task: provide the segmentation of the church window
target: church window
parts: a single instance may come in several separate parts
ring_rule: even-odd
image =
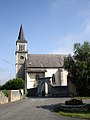
[[[19,45],[19,51],[21,51],[21,45]]]
[[[55,84],[55,74],[53,74],[52,77],[52,83]]]
[[[36,80],[38,80],[39,76],[40,75],[36,75]]]
[[[19,51],[24,51],[25,49],[25,45],[19,45]]]
[[[25,50],[25,45],[22,45],[22,50]]]

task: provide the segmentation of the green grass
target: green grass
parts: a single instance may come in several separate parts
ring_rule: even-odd
[[[73,113],[60,111],[59,110],[58,114],[65,116],[77,118],[88,119],[90,119],[90,112],[84,113],[85,112],[81,113]]]
[[[75,97],[73,98],[85,100],[87,99],[90,99],[90,97],[83,97],[77,96],[79,97]]]

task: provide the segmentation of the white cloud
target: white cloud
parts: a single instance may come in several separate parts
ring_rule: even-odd
[[[90,18],[88,18],[88,22],[86,22],[86,25],[84,22],[84,26],[81,32],[75,34],[71,34],[63,37],[56,41],[58,41],[58,47],[54,50],[50,53],[60,53],[67,54],[71,53],[72,55],[73,51],[73,47],[74,43],[83,43],[84,41],[88,41],[89,43],[90,39]]]
[[[72,55],[73,51],[73,47],[74,43],[84,43],[82,42],[86,41],[90,42],[90,2],[87,3],[89,4],[86,9],[86,6],[83,10],[79,11],[78,12],[76,16],[77,18],[75,19],[79,20],[77,19],[82,19],[82,21],[78,27],[76,27],[81,29],[82,30],[77,33],[74,33],[74,27],[73,29],[73,33],[75,34],[69,34],[58,39],[57,42],[58,40],[58,45],[56,49],[51,52],[52,53],[61,53],[66,54],[71,53]],[[56,1],[59,2],[59,0]]]

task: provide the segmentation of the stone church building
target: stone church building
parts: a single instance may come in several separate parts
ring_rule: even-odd
[[[32,96],[58,96],[56,95],[61,96],[66,95],[68,91],[67,86],[67,75],[68,73],[65,69],[64,71],[63,65],[64,61],[64,57],[66,57],[66,55],[60,54],[29,54],[28,52],[27,45],[27,41],[25,39],[23,29],[21,24],[17,41],[16,42],[16,54],[15,52],[16,58],[16,77],[23,78],[25,81],[25,86],[28,91],[28,94]]]

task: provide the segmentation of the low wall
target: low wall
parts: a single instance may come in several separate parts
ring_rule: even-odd
[[[55,86],[57,87],[52,87],[52,96],[57,96],[64,97],[68,96],[68,87],[66,86]]]
[[[0,104],[8,103],[8,96],[7,98],[1,90],[0,92]]]
[[[5,95],[2,89],[2,91],[0,91],[0,104],[2,104],[15,101],[22,99],[23,99],[24,95],[24,91],[22,89],[20,90],[10,90],[10,94],[7,98]]]
[[[11,90],[10,93],[10,102],[16,101],[22,99],[24,95],[24,94],[23,90]]]
[[[34,88],[30,89],[27,89],[28,94],[27,95],[28,97],[33,96],[38,96],[38,88]]]
[[[60,110],[68,112],[87,112],[88,110],[89,109],[87,104],[81,105],[67,105],[61,104],[60,106]]]

